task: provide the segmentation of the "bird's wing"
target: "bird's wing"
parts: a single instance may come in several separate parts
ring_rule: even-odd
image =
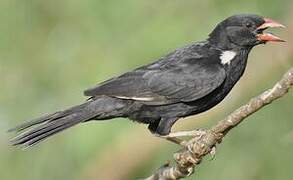
[[[87,96],[95,96],[104,95],[111,96],[123,99],[131,99],[141,101],[161,101],[163,97],[159,96],[161,95],[154,94],[148,86],[148,80],[142,77],[149,71],[145,69],[138,69],[133,71],[124,74],[118,77],[113,78],[100,84],[95,87],[85,90],[84,93]]]
[[[151,69],[147,67],[141,68],[131,72],[129,72],[119,77],[111,79],[91,89],[85,90],[85,95],[90,96],[106,95],[124,99],[130,99],[143,102],[144,103],[152,105],[159,105],[180,102],[188,102],[196,100],[210,93],[222,84],[226,77],[225,71],[221,65],[213,63],[207,63],[207,59],[187,59],[178,64],[162,68]]]
[[[189,102],[194,101],[203,97],[210,93],[218,87],[223,83],[226,77],[225,71],[220,65],[214,64],[208,64],[196,62],[195,64],[185,63],[180,64],[181,66],[170,69],[166,71],[159,71],[155,73],[151,74],[147,74],[144,76],[148,77],[148,84],[152,92],[159,95],[166,97],[166,98],[175,102]]]

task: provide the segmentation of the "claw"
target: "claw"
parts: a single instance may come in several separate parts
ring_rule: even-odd
[[[216,153],[216,148],[217,147],[213,146],[210,152],[211,157],[210,161],[214,160]]]

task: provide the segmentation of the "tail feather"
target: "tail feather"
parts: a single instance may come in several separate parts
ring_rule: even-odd
[[[43,116],[29,121],[19,125],[15,127],[8,130],[8,132],[15,132],[13,131],[17,132],[21,131],[35,125],[42,123],[51,119],[54,119],[54,116],[59,115],[58,117],[60,117],[59,113],[61,112],[56,112],[56,113]]]
[[[75,125],[76,124],[78,123],[76,123],[70,122],[56,128],[52,129],[37,136],[36,136],[28,141],[27,141],[25,145],[29,147],[30,147],[44,140],[48,137],[57,133],[63,130]]]
[[[30,130],[21,134],[12,140],[11,143],[14,145],[20,145],[25,148],[26,147],[30,147],[44,140],[50,136],[55,134],[63,130],[73,126],[81,122],[79,121],[72,121],[66,120],[68,121],[62,121],[61,119],[61,123],[50,123],[42,125],[42,127],[41,128],[33,129]]]
[[[48,115],[39,118],[29,122],[25,123],[14,128],[9,130],[9,132],[15,131],[20,133],[9,142],[15,146],[20,146],[24,148],[30,147],[40,142],[57,133],[75,125],[81,122],[86,121],[96,116],[98,112],[93,111],[92,108],[89,108],[91,102],[86,102],[86,103],[73,107],[67,110],[58,112]]]

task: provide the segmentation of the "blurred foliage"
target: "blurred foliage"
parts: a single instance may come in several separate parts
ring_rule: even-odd
[[[121,1],[107,0],[62,1],[54,0],[47,1],[29,0],[0,0],[0,7],[0,131],[0,179],[15,180],[34,180],[115,179],[134,179],[147,176],[166,161],[178,147],[154,137],[150,134],[145,126],[122,119],[104,122],[83,124],[51,139],[32,149],[23,151],[9,147],[7,143],[9,136],[5,131],[17,123],[82,102],[86,98],[81,95],[83,90],[113,76],[147,63],[176,48],[193,41],[205,39],[216,23],[233,14],[242,13],[254,13],[270,17],[289,24],[286,31],[292,31],[292,18],[293,4],[288,0],[248,0],[244,1],[218,0],[197,1],[193,0],[125,0]],[[198,170],[197,179],[235,179],[239,180],[254,179],[261,180],[292,179],[293,175],[292,167],[293,163],[292,149],[293,145],[293,113],[292,108],[293,92],[280,100],[250,117],[248,122],[242,124],[231,133],[218,148],[216,159],[212,161],[205,161]],[[207,127],[227,114],[250,98],[273,84],[293,62],[292,44],[289,42],[285,44],[272,44],[257,48],[252,52],[247,72],[239,84],[222,104],[209,112],[177,123],[177,129]],[[283,32],[285,39],[292,36]]]

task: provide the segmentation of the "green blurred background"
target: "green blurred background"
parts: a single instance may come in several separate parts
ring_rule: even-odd
[[[74,105],[84,101],[83,90],[111,77],[152,61],[172,50],[191,42],[205,39],[216,24],[228,16],[239,13],[254,13],[272,18],[287,25],[287,29],[274,30],[288,42],[279,45],[274,43],[256,47],[251,53],[247,70],[241,81],[220,105],[206,113],[179,121],[173,129],[174,131],[209,127],[255,95],[272,86],[293,63],[293,2],[289,0],[249,0],[243,1],[221,0],[120,0],[61,0],[38,1],[34,0],[0,0],[0,153],[0,180],[7,180],[98,180],[102,179],[113,180],[120,179],[125,180],[146,177],[168,160],[179,147],[149,134],[145,125],[134,123],[125,119],[118,119],[113,121],[95,122],[80,125],[52,138],[38,146],[24,151],[10,147],[7,142],[12,134],[5,133],[7,129],[25,120]],[[213,161],[205,160],[197,170],[197,174],[187,179],[245,180],[249,179],[262,180],[291,180],[293,176],[293,106],[293,92],[253,115],[229,134],[218,148],[216,157]]]

